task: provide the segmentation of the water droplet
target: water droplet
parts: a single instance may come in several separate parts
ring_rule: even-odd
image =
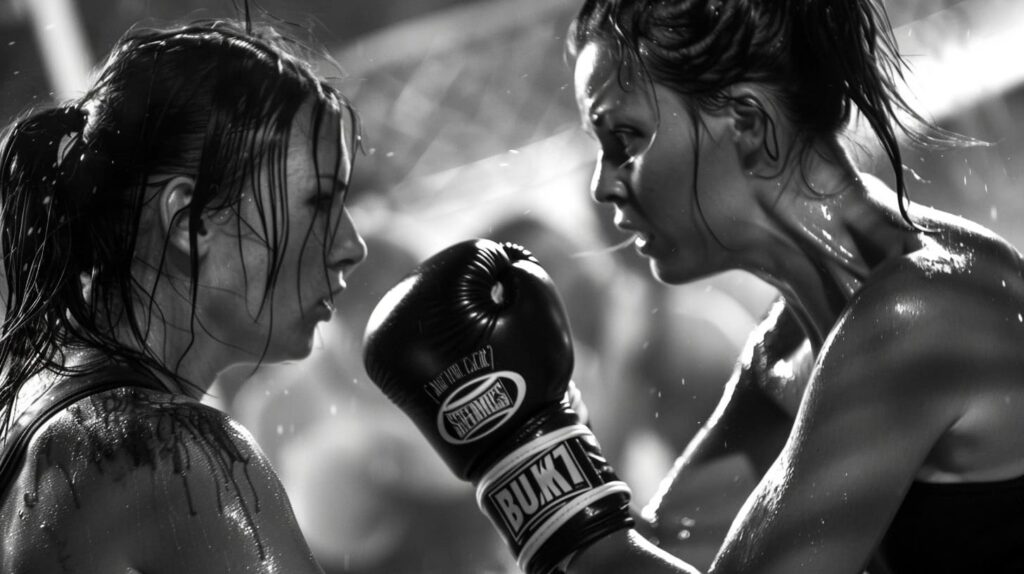
[[[277,435],[283,435],[284,431],[283,425],[277,425],[276,430]]]
[[[996,221],[998,217],[998,211],[996,206],[992,206],[990,212],[990,218],[994,221]]]
[[[329,410],[330,414],[333,416],[337,415],[338,409],[336,404],[331,404]]]
[[[689,530],[683,529],[677,534],[677,538],[680,540],[686,540],[690,538],[691,534]]]

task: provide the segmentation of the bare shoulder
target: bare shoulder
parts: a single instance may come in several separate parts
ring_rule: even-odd
[[[970,328],[975,336],[987,332],[1019,339],[1024,335],[1018,315],[1024,302],[1024,269],[1018,252],[1005,241],[978,228],[961,228],[957,227],[925,238],[923,247],[908,256],[896,260],[878,271],[864,287],[852,305],[855,312],[868,315],[873,320],[880,318],[870,313],[888,315],[902,327],[924,326],[939,329],[921,340],[949,341],[947,329]]]
[[[295,572],[317,572],[279,481],[249,433],[222,412],[188,399],[148,390],[126,388],[112,390],[83,399],[51,419],[31,441],[21,473],[6,499],[0,520],[14,543],[6,562],[19,552],[24,564],[42,564],[38,571],[58,571],[56,567],[99,572],[124,571],[130,567],[146,572],[268,572],[287,564]]]
[[[955,226],[925,238],[922,248],[906,256],[889,262],[874,272],[852,301],[834,328],[821,359],[835,363],[848,370],[854,362],[866,376],[922,382],[932,386],[943,380],[961,388],[966,381],[978,384],[996,379],[1021,381],[1024,368],[1024,293],[1024,275],[1019,254],[1012,246],[979,228]]]
[[[1012,246],[983,230],[955,226],[929,237],[922,248],[877,270],[852,300],[819,353],[805,401],[808,414],[819,420],[855,420],[866,426],[887,430],[889,436],[918,437],[928,452],[916,474],[919,479],[951,481],[989,481],[1019,476],[1024,470],[1021,458],[1024,448],[1024,425],[1019,406],[1024,400],[1024,277],[1018,252]]]

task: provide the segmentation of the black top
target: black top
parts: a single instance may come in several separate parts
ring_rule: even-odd
[[[879,548],[879,552],[892,574],[926,573],[931,574],[955,573],[1024,574],[1024,476],[1006,481],[947,484],[915,482],[909,490]]]
[[[87,374],[72,376],[52,385],[17,417],[10,425],[6,437],[0,448],[0,494],[6,490],[20,468],[29,443],[35,432],[49,419],[67,407],[86,397],[113,389],[125,387],[138,387],[156,390],[166,390],[157,380],[147,374],[122,366],[109,366]]]

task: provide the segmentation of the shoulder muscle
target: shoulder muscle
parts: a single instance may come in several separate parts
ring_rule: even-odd
[[[30,513],[51,517],[52,540],[67,560],[108,564],[109,568],[132,567],[148,572],[180,571],[201,572],[269,572],[287,565],[286,571],[317,572],[278,479],[247,431],[221,412],[195,402],[149,391],[118,389],[80,401],[49,422],[32,443],[22,479],[26,499],[38,501]]]

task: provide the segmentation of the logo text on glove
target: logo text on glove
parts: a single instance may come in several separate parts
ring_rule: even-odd
[[[587,455],[572,441],[559,443],[554,447],[536,455],[494,487],[487,495],[490,506],[503,521],[507,531],[517,543],[524,539],[524,534],[531,532],[546,520],[566,502],[581,492],[589,490],[596,481],[590,478],[592,468],[582,463]]]
[[[452,388],[456,386],[464,379],[484,369],[490,370],[494,368],[493,348],[488,345],[452,363],[427,383],[423,389],[438,403],[442,403],[442,397]]]
[[[456,389],[440,406],[437,422],[440,435],[448,442],[454,444],[465,444],[479,439],[491,433],[513,416],[523,401],[526,388],[524,379],[517,373],[510,371],[498,371],[475,378]]]

